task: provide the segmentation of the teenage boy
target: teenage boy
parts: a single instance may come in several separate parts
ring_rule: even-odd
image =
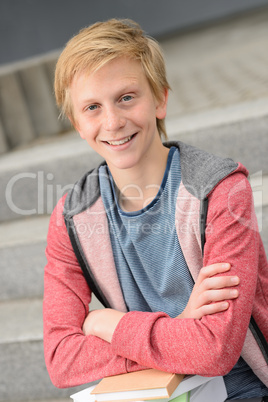
[[[57,102],[81,136],[106,161],[85,175],[59,203],[52,215],[48,236],[47,257],[48,263],[45,269],[44,320],[44,343],[46,363],[53,383],[59,387],[68,387],[89,382],[102,377],[151,367],[166,371],[207,376],[224,375],[229,399],[261,398],[268,394],[267,342],[268,338],[267,290],[268,286],[268,267],[253,208],[252,195],[245,168],[229,159],[222,159],[179,142],[162,143],[160,135],[166,136],[164,123],[169,89],[162,53],[157,43],[145,35],[139,26],[131,21],[114,19],[88,27],[71,39],[61,54],[56,67],[55,88]],[[89,311],[92,290],[103,303],[106,309]]]

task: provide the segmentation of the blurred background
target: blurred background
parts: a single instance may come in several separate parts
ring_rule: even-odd
[[[169,0],[165,3],[158,0],[103,0],[96,2],[89,0],[71,0],[59,1],[48,0],[44,1],[36,0],[1,0],[0,5],[0,41],[1,47],[0,64],[16,61],[60,49],[70,37],[83,27],[91,24],[99,20],[105,20],[112,17],[125,18],[131,18],[139,22],[146,31],[159,39],[165,36],[206,23],[214,22],[220,19],[244,12],[267,4],[266,0],[226,0],[222,1],[216,0]]]
[[[249,171],[259,226],[267,253],[268,249],[268,96],[268,0],[128,0],[64,0],[0,0],[0,179],[1,183],[0,202],[0,239],[0,401],[53,401],[68,400],[70,394],[82,388],[58,390],[50,382],[43,359],[42,324],[43,269],[46,262],[44,254],[49,217],[57,201],[83,173],[95,166],[100,160],[79,137],[66,120],[60,120],[53,93],[53,79],[56,60],[64,44],[82,28],[94,22],[114,17],[131,18],[140,23],[144,30],[160,42],[165,56],[169,81],[172,88],[166,122],[169,139],[178,139],[223,156],[227,156],[243,163]]]

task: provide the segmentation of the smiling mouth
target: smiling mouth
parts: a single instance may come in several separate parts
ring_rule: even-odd
[[[135,134],[134,134],[130,136],[120,140],[110,141],[106,141],[109,145],[113,145],[115,146],[122,145],[128,142],[133,138]]]

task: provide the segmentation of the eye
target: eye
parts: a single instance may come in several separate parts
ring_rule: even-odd
[[[121,98],[121,99],[123,102],[127,102],[133,99],[134,98],[130,95],[126,95]]]
[[[87,107],[87,110],[93,111],[97,109],[98,107],[98,105],[94,105],[96,104],[92,105],[91,105]]]

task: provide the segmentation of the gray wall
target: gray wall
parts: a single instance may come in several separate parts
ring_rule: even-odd
[[[268,4],[268,0],[141,0],[0,0],[0,64],[8,63],[37,55],[61,48],[71,36],[77,32],[81,27],[86,26],[96,21],[116,17],[132,18],[140,23],[144,29],[152,35],[158,37],[169,34],[173,32],[237,13]]]

